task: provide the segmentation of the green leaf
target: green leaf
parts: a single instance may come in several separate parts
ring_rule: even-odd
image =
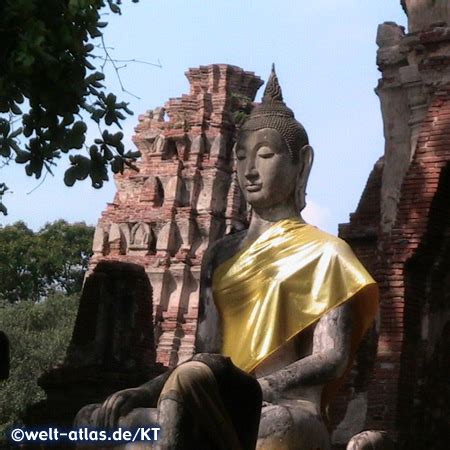
[[[139,151],[129,151],[124,154],[124,155],[126,158],[135,159],[139,158],[141,156],[141,152]]]
[[[91,115],[91,119],[98,123],[99,123],[100,119],[104,117],[105,113],[105,111],[104,110],[96,109]]]
[[[0,119],[0,133],[6,138],[8,135],[10,131],[10,125],[9,121],[2,119]]]
[[[103,154],[104,158],[109,161],[113,158],[114,155],[113,154],[109,147],[105,145],[102,146]]]
[[[28,163],[25,167],[26,174],[29,176],[32,176],[33,174],[33,170],[31,165],[29,164]]]
[[[106,105],[111,108],[115,107],[117,98],[114,94],[110,93],[109,93],[105,100]]]
[[[2,141],[0,138],[0,156],[7,158],[9,158],[11,154],[11,148],[7,141],[3,142],[3,144],[2,145]]]
[[[30,160],[31,156],[31,154],[29,151],[21,150],[17,151],[16,149],[16,157],[15,159],[16,163],[22,164],[26,163]],[[28,170],[27,172],[28,176],[32,174],[28,174]]]
[[[119,6],[115,4],[110,1],[109,4],[110,8],[113,13],[121,14],[121,10]]]
[[[83,62],[87,69],[91,70],[95,70],[96,67],[86,58],[83,61]]]
[[[10,139],[16,138],[18,136],[22,133],[23,129],[21,127],[11,133],[9,136]]]
[[[85,122],[81,121],[78,121],[74,123],[72,130],[77,133],[85,133],[87,130],[87,126]]]
[[[6,207],[0,200],[0,213],[1,213],[6,216],[7,214],[8,216],[8,212]]]
[[[75,163],[76,164],[74,167],[73,173],[76,179],[78,180],[82,180],[88,177],[91,167],[91,162],[89,158],[79,155],[78,155],[74,157]]]
[[[16,115],[20,115],[22,112],[22,111],[18,105],[14,102],[11,102],[10,105],[11,112]]]
[[[75,171],[75,167],[70,167],[65,171],[64,180],[65,185],[69,187],[73,186],[76,180]]]
[[[113,159],[111,162],[111,168],[113,172],[113,173],[117,174],[118,173],[123,173],[124,167],[124,162],[122,158],[117,156],[113,158]]]

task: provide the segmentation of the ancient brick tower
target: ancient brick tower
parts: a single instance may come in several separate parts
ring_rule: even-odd
[[[378,323],[377,358],[367,359],[355,380],[353,400],[359,399],[359,408],[347,409],[347,425],[353,415],[362,428],[385,429],[397,440],[399,449],[418,450],[438,450],[448,448],[448,418],[450,414],[450,371],[448,361],[450,350],[450,2],[446,0],[406,0],[402,2],[408,17],[408,33],[391,21],[380,25],[377,38],[379,48],[377,62],[382,75],[377,90],[381,103],[386,143],[384,156],[376,163],[355,213],[350,216],[350,223],[340,226],[340,236],[347,240],[379,281],[381,290],[381,309]],[[370,370],[373,365],[373,377],[368,379],[362,372]]]
[[[121,176],[116,176],[117,194],[102,215],[95,232],[91,269],[101,260],[116,260],[138,264],[144,266],[153,288],[153,304],[157,350],[157,362],[172,366],[192,356],[198,311],[199,278],[202,255],[209,244],[231,230],[244,227],[247,219],[247,211],[234,177],[232,151],[234,135],[234,112],[247,102],[252,102],[263,81],[252,73],[230,65],[211,65],[189,70],[186,75],[190,83],[190,93],[168,101],[164,108],[158,108],[141,116],[133,140],[142,154],[138,164],[139,172],[128,170]]]

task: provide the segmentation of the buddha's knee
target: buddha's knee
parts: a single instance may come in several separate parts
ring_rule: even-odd
[[[318,449],[325,450],[329,450],[330,446],[328,432],[319,412],[314,404],[307,402],[302,402],[301,406],[273,405],[266,406],[262,409],[257,448],[259,450],[314,450]]]
[[[98,411],[102,404],[88,404],[79,410],[75,417],[73,424],[75,428],[85,426],[89,427],[90,426],[92,427],[96,425],[96,419]]]
[[[174,369],[164,386],[161,394],[162,396],[166,393],[172,390],[177,392],[181,395],[184,393],[191,393],[193,389],[204,386],[206,383],[214,381],[214,378],[211,371],[207,365],[201,362],[195,361],[190,361],[180,365]]]

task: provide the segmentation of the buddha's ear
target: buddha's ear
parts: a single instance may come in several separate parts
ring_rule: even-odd
[[[313,162],[314,157],[314,153],[313,148],[309,145],[305,145],[300,149],[299,156],[299,161],[300,169],[297,176],[296,188],[295,197],[296,201],[296,205],[299,211],[303,210],[306,204],[305,200],[306,192],[306,188],[310,172]]]

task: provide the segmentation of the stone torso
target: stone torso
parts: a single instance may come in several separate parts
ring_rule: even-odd
[[[311,354],[313,345],[313,336],[316,325],[314,324],[292,339],[263,361],[252,373],[257,378],[263,377],[274,374],[280,370]],[[216,268],[229,259],[236,255],[241,249],[247,245],[247,229],[243,231],[227,236],[220,240],[212,250],[212,255],[210,261],[210,266],[206,271],[213,275]],[[320,398],[323,386],[297,386],[283,392],[281,396],[277,399],[277,403],[283,404],[287,404],[301,400],[308,400],[320,407]],[[220,322],[218,327],[215,328],[215,339],[220,340]],[[210,314],[218,314],[216,307],[214,311],[209,311]],[[212,284],[212,275],[206,282]],[[211,319],[206,316],[206,320]]]

